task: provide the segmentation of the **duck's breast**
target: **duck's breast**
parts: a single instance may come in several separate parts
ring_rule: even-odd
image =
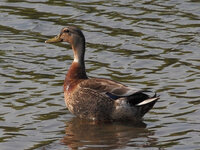
[[[112,110],[113,112],[114,101],[110,98],[92,89],[86,88],[81,88],[81,87],[77,85],[73,90],[67,90],[64,92],[65,98],[65,102],[70,112],[79,117],[84,118],[95,120],[110,120],[111,118]]]

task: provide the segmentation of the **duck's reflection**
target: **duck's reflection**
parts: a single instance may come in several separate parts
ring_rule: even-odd
[[[87,120],[82,120],[78,118],[75,117],[66,123],[66,130],[65,128],[66,136],[62,139],[62,143],[67,145],[68,146],[72,149],[105,149],[111,149],[122,148],[127,146],[134,147],[150,147],[154,145],[155,145],[157,140],[154,138],[150,138],[149,136],[154,134],[154,132],[148,130],[143,122],[140,122],[136,124],[128,123],[98,123],[91,122]]]

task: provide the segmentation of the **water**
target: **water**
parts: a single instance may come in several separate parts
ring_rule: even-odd
[[[200,104],[200,52],[199,48],[200,42],[200,4],[198,0],[134,0],[114,1],[110,2],[97,0],[93,1],[77,1],[39,0],[1,0],[0,5],[0,85],[0,150],[40,149],[45,150],[53,149],[123,149],[127,150],[138,149],[196,149],[200,149],[200,112],[199,108]],[[145,115],[143,123],[139,124],[127,123],[100,124],[96,125],[91,122],[77,119],[65,108],[62,85],[66,73],[73,59],[72,51],[69,45],[63,43],[55,44],[44,44],[45,40],[59,33],[60,29],[68,25],[75,25],[82,29],[86,37],[87,42],[86,65],[89,77],[103,77],[115,80],[134,87],[152,89],[159,93],[161,98],[150,112]]]

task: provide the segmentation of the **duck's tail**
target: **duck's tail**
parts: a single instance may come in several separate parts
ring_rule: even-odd
[[[158,94],[153,94],[155,95],[151,96],[148,94],[145,93],[148,91],[141,91],[139,92],[134,94],[130,96],[124,98],[120,98],[116,100],[115,101],[115,107],[113,112],[112,117],[114,120],[139,120],[151,109],[152,109],[154,105],[159,98],[160,97],[156,95]]]
[[[159,98],[159,97],[156,93],[152,96],[151,97],[148,93],[147,95],[146,93],[151,91],[142,91],[140,92],[139,92],[130,96],[129,98],[128,96],[128,103],[129,103],[131,107],[135,107],[136,111],[137,109],[136,114],[137,116],[142,118],[150,109],[152,109],[155,104]]]

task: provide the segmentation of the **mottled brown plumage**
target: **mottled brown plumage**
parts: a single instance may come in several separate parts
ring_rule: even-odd
[[[134,88],[129,87],[122,84],[109,79],[97,78],[93,78],[89,79],[86,74],[85,69],[84,57],[85,51],[85,38],[82,32],[78,28],[69,26],[62,29],[60,33],[55,37],[46,41],[46,43],[61,42],[67,42],[71,44],[73,50],[74,56],[74,60],[66,76],[64,83],[64,93],[65,101],[66,105],[70,112],[77,116],[81,118],[89,119],[98,121],[119,120],[139,120],[153,107],[155,103],[159,98],[156,94],[153,96],[149,96],[145,91]]]

